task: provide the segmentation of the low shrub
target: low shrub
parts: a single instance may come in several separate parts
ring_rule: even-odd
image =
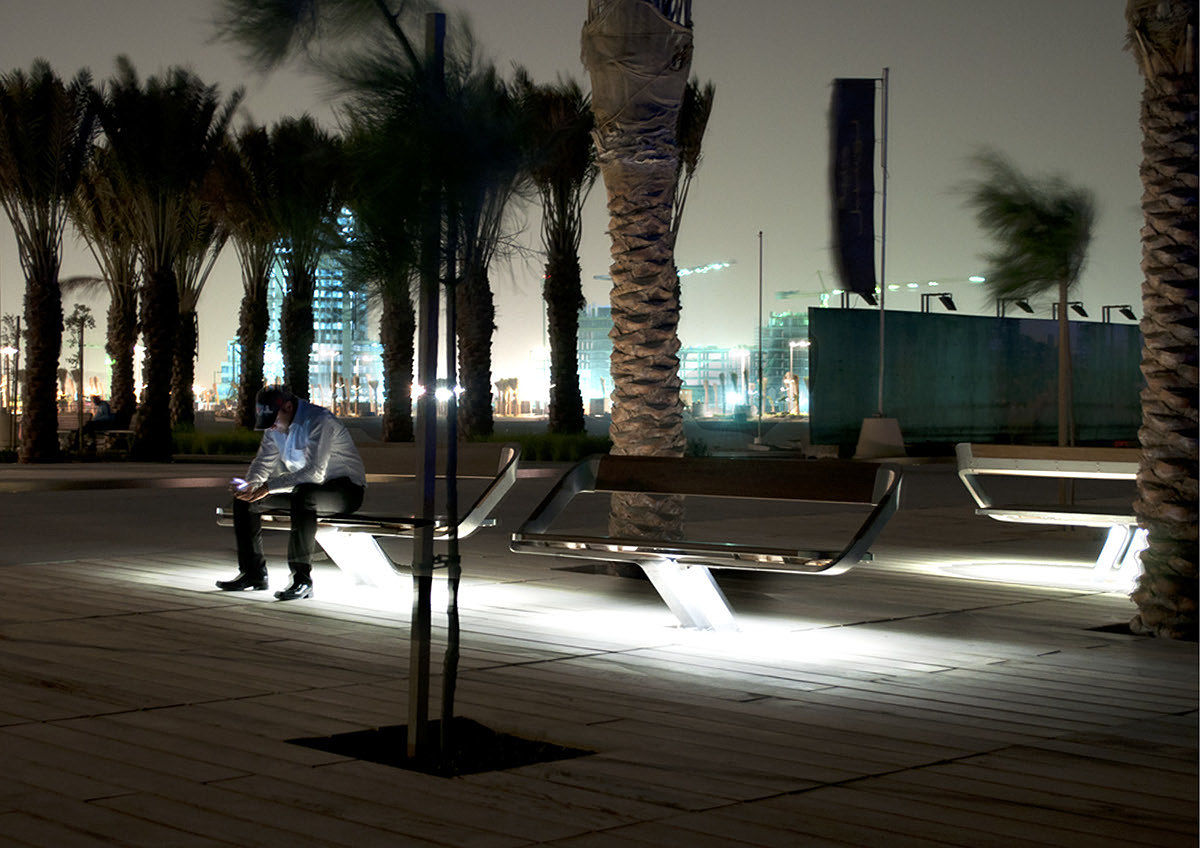
[[[535,434],[506,434],[494,435],[485,441],[504,442],[514,442],[520,445],[522,450],[521,457],[523,461],[535,461],[577,462],[590,455],[600,453],[608,453],[611,448],[611,442],[607,437],[593,436],[585,434],[571,435],[539,433]]]
[[[262,439],[262,434],[252,430],[238,429],[228,432],[211,433],[199,432],[190,427],[177,427],[173,432],[173,453],[187,455],[226,456],[256,454]]]

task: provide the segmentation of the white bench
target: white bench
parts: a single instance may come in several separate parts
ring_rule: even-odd
[[[1146,531],[1139,528],[1131,504],[1121,509],[1092,504],[1024,503],[998,503],[984,486],[982,477],[993,476],[1107,480],[1134,480],[1137,474],[1141,451],[1135,448],[1022,446],[961,443],[956,446],[958,475],[977,505],[976,514],[1002,521],[1071,526],[1108,528],[1108,535],[1094,567],[1101,577],[1136,574],[1140,567],[1139,554],[1146,546]]]
[[[461,479],[483,479],[488,483],[464,515],[458,516],[439,515],[432,521],[406,515],[382,515],[362,512],[318,518],[316,541],[335,563],[359,582],[382,587],[402,569],[379,545],[377,538],[412,538],[415,529],[432,526],[434,541],[444,541],[453,533],[459,538],[466,538],[482,528],[495,525],[492,513],[515,483],[518,475],[520,448],[514,443],[471,443],[457,445],[457,477]],[[369,484],[416,478],[417,447],[412,443],[358,444]],[[262,512],[262,529],[290,530],[290,516],[286,508]],[[219,526],[233,526],[232,508],[218,507],[216,513]],[[437,464],[439,482],[444,482],[445,446],[439,446]]]
[[[706,629],[733,628],[733,614],[708,568],[759,570],[806,574],[839,574],[869,557],[869,547],[898,506],[901,477],[898,466],[833,460],[750,458],[672,458],[606,455],[589,458],[569,471],[510,540],[510,548],[515,552],[607,561],[633,562],[642,568],[664,601],[684,626]],[[852,505],[870,509],[860,527],[840,549],[817,551],[804,548],[681,540],[661,540],[551,532],[551,526],[578,494],[600,492],[631,492]]]

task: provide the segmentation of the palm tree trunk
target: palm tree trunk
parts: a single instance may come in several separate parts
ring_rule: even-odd
[[[606,189],[610,224],[613,287],[610,296],[614,324],[611,369],[614,383],[611,437],[616,455],[682,456],[685,446],[682,424],[677,330],[679,306],[671,229],[671,215],[679,162],[677,119],[690,68],[692,29],[666,19],[654,5],[640,0],[591,0],[583,34],[583,58],[592,80],[597,158]],[[661,538],[678,537],[682,532],[682,499],[637,495],[613,495],[609,532]]]
[[[383,371],[385,402],[382,424],[382,440],[387,441],[411,442],[414,438],[414,426],[412,410],[412,385],[414,368],[416,320],[408,284],[406,279],[395,291],[388,291],[383,298],[382,318],[380,326],[384,365]]]
[[[1074,446],[1073,403],[1073,395],[1070,329],[1067,313],[1068,309],[1069,282],[1061,281],[1058,288],[1058,335],[1057,358],[1058,389],[1057,394],[1058,422],[1058,446]]]
[[[281,307],[281,342],[285,379],[291,390],[298,397],[308,398],[310,394],[310,361],[315,333],[313,325],[313,280],[291,281],[291,289],[283,299]]]
[[[174,425],[195,425],[195,400],[194,396],[195,362],[198,340],[198,325],[197,316],[194,310],[180,313],[176,338],[172,378],[171,403],[171,418]]]
[[[1147,382],[1142,394],[1143,420],[1139,435],[1143,453],[1134,508],[1141,526],[1148,530],[1149,545],[1142,555],[1143,573],[1132,596],[1139,609],[1130,626],[1136,633],[1177,638],[1197,638],[1197,392],[1197,82],[1194,64],[1177,72],[1148,73],[1142,100],[1143,158],[1142,166],[1144,227],[1142,233],[1143,374]]]
[[[144,346],[142,373],[146,388],[135,421],[134,457],[144,461],[169,461],[172,453],[170,394],[174,366],[175,342],[179,320],[179,299],[175,273],[167,262],[162,269],[146,271],[141,321]]]
[[[57,393],[58,387],[57,375],[63,328],[63,316],[58,275],[59,262],[56,255],[29,258],[24,317],[26,329],[23,395],[24,400],[19,457],[24,464],[53,461],[59,458]]]
[[[269,324],[269,317],[265,283],[260,287],[255,285],[253,293],[245,293],[240,307],[238,336],[240,351],[240,364],[237,407],[237,421],[242,428],[253,429],[256,416],[256,395],[264,383],[264,353]]]
[[[456,289],[457,320],[460,372],[459,379],[463,392],[458,404],[459,439],[469,439],[490,436],[494,431],[494,420],[492,408],[491,343],[495,325],[494,301],[485,270],[469,266]]]
[[[547,313],[547,328],[550,350],[550,398],[548,428],[549,433],[574,434],[585,432],[585,424],[578,366],[578,337],[579,311],[584,304],[579,263],[576,255],[573,251],[559,255],[551,255],[546,267],[545,298]]]
[[[115,286],[110,289],[112,296],[107,316],[106,341],[106,351],[112,363],[112,375],[110,387],[110,401],[114,417],[123,427],[128,425],[136,410],[135,347],[137,336],[137,290],[131,286]]]

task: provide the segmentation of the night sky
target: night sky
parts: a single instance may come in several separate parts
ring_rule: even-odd
[[[833,78],[890,76],[886,282],[940,281],[967,314],[993,314],[966,277],[980,272],[987,245],[956,188],[972,176],[968,159],[985,146],[1001,151],[1027,172],[1059,174],[1096,192],[1100,218],[1078,296],[1098,320],[1101,304],[1139,304],[1140,80],[1133,58],[1124,50],[1124,0],[803,0],[694,0],[695,75],[716,85],[716,100],[699,173],[692,189],[676,254],[680,267],[734,260],[731,269],[685,279],[681,336],[684,345],[752,343],[756,319],[759,230],[763,230],[765,311],[815,306],[817,292],[836,287],[830,253],[827,114]],[[264,79],[240,61],[236,47],[212,41],[213,0],[4,0],[4,25],[0,32],[0,67],[7,71],[44,56],[64,78],[87,66],[98,81],[112,74],[115,55],[128,54],[144,78],[171,64],[185,64],[226,91],[239,84],[247,86],[246,112],[260,123],[307,111],[332,126],[336,110],[321,82],[292,68]],[[481,48],[503,71],[520,62],[541,82],[563,75],[588,82],[578,54],[586,0],[462,0],[445,8],[468,15]],[[493,378],[523,375],[541,338],[539,260],[505,260],[492,268],[499,309]],[[240,283],[230,247],[201,299],[201,349],[196,378],[207,383],[236,328]],[[589,302],[607,304],[608,246],[602,184],[598,183],[587,208],[581,259]],[[7,220],[0,224],[0,311],[18,313],[24,284]],[[87,253],[69,244],[63,275],[95,273]],[[526,224],[522,241],[537,247],[537,212],[519,212],[514,229]],[[888,308],[917,309],[918,297],[904,289],[888,298]],[[99,370],[99,350],[88,354],[88,372]],[[779,301],[776,290],[813,293]]]

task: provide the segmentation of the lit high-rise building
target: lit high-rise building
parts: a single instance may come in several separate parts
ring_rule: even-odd
[[[347,284],[344,267],[337,252],[321,256],[316,273],[313,303],[314,338],[309,366],[309,400],[332,409],[335,403],[339,414],[360,414],[376,408],[381,400],[382,372],[381,344],[370,338],[367,293]],[[278,261],[274,266],[268,292],[268,312],[270,319],[264,361],[264,382],[268,384],[284,382],[280,335],[280,318],[285,290],[285,279]],[[222,364],[219,392],[221,399],[236,398],[239,362],[237,340],[228,343],[228,361]],[[352,237],[353,218],[344,210],[338,222],[344,236]]]

